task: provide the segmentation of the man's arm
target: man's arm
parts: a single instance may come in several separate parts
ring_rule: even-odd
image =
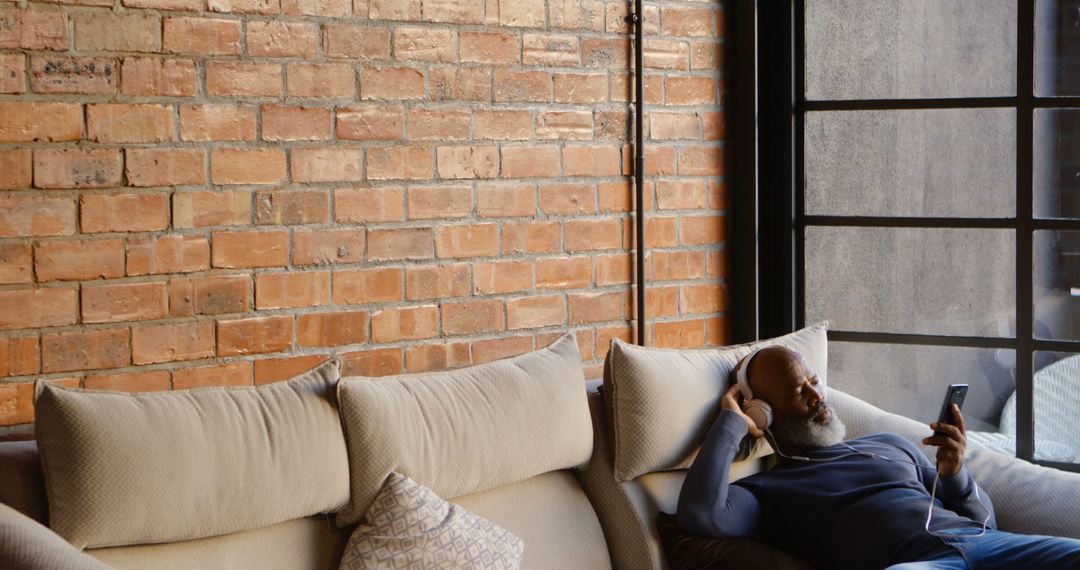
[[[975,481],[963,464],[966,447],[966,431],[963,418],[957,405],[953,404],[950,409],[954,424],[934,423],[930,425],[936,434],[923,439],[923,443],[938,447],[936,458],[937,469],[940,473],[939,488],[939,495],[945,507],[980,523],[988,517],[987,527],[996,529],[996,521],[991,500],[987,494],[979,490]],[[922,475],[924,485],[930,490],[936,471],[924,467]]]
[[[948,476],[942,474],[939,483],[938,495],[945,507],[961,515],[980,523],[988,517],[987,528],[993,529],[997,528],[993,505],[988,494],[983,489],[978,489],[977,484],[966,467],[962,467],[956,475]]]
[[[679,497],[676,518],[679,525],[683,530],[697,535],[718,537],[751,536],[756,534],[759,518],[759,508],[757,500],[748,490],[729,484],[731,462],[739,447],[740,442],[750,429],[748,419],[739,411],[734,392],[736,387],[725,394],[721,412],[709,430],[697,457],[688,471]],[[756,434],[760,438],[761,431],[754,427]]]

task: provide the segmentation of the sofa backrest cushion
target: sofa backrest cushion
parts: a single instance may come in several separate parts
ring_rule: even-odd
[[[650,472],[686,468],[691,464],[708,428],[719,411],[719,399],[730,384],[731,373],[739,359],[760,347],[779,344],[801,353],[824,385],[827,381],[827,323],[820,323],[781,337],[753,343],[715,349],[691,350],[646,348],[614,340],[605,363],[604,399],[611,427],[614,461],[614,475],[617,481],[627,481]]]
[[[24,570],[108,570],[108,567],[89,556],[80,552],[62,538],[40,523],[4,504],[0,504],[0,568],[6,568]]]
[[[44,485],[40,455],[35,440],[22,441],[0,442],[0,502],[14,508],[29,517],[43,524],[48,524],[48,508]]]
[[[261,527],[299,517],[335,510],[346,504],[349,493],[346,448],[334,402],[333,387],[339,375],[339,362],[331,361],[291,381],[250,388],[216,388],[154,393],[120,393],[74,389],[38,382],[36,433],[43,464],[51,527],[78,548],[170,542],[212,536]]]
[[[342,378],[337,391],[349,455],[352,494],[348,506],[338,514],[339,525],[358,523],[392,470],[408,476],[447,499],[490,489],[555,470],[582,465],[592,453],[592,430],[586,401],[584,376],[576,342],[570,333],[544,349],[507,359],[445,372],[377,378]]]

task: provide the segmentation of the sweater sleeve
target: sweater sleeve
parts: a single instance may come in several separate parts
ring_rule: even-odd
[[[731,462],[748,430],[745,420],[732,411],[722,410],[708,432],[697,457],[687,473],[678,501],[676,520],[682,529],[696,535],[718,537],[746,537],[755,535],[761,517],[757,498],[747,489],[729,484]]]
[[[993,505],[988,494],[979,488],[967,468],[962,466],[959,472],[952,476],[941,475],[939,483],[939,495],[945,507],[961,515],[980,523],[989,516],[987,523],[987,528],[993,529],[997,528]]]

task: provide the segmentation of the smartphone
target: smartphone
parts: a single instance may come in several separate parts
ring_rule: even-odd
[[[939,423],[954,424],[951,412],[951,407],[954,403],[961,409],[969,386],[968,384],[951,384],[948,387],[937,421]]]

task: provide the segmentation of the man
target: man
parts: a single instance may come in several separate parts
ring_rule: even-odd
[[[679,499],[676,520],[685,531],[704,536],[760,538],[822,569],[934,569],[997,568],[1015,570],[1026,568],[1053,569],[1080,568],[1080,540],[997,532],[990,499],[977,485],[963,464],[966,441],[963,420],[957,407],[951,409],[955,425],[931,423],[934,433],[922,442],[937,447],[936,467],[917,446],[894,434],[877,434],[844,441],[845,427],[824,399],[824,388],[799,354],[777,345],[751,354],[745,363],[746,377],[754,397],[771,405],[774,421],[769,429],[775,446],[786,456],[774,469],[728,484],[730,463],[747,433],[756,438],[766,435],[740,407],[741,394],[736,384],[722,396],[721,412],[705,437],[700,453],[688,472]],[[940,473],[930,519],[931,491]]]

